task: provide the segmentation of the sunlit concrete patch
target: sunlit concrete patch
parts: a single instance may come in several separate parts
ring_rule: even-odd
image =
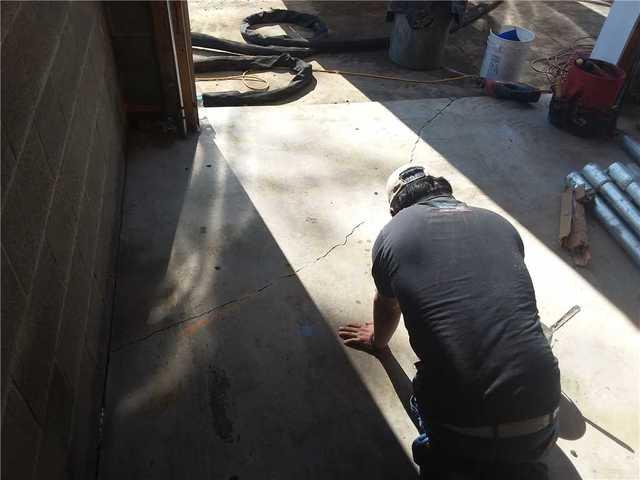
[[[412,434],[399,435],[341,347],[335,333],[302,284],[298,275],[316,268],[355,239],[364,223],[327,235],[296,265],[291,265],[216,145],[216,132],[205,126],[201,134],[170,146],[141,141],[132,153],[127,188],[117,310],[108,376],[100,478],[316,478],[414,478],[416,471],[406,448]],[[384,375],[370,358],[372,372],[382,379]],[[387,396],[403,408],[389,386]]]
[[[578,3],[584,7],[606,18],[608,15],[610,7],[603,2],[603,3],[588,1],[579,1]]]
[[[532,107],[484,98],[469,98],[340,105],[204,109],[216,133],[216,142],[293,268],[309,261],[317,251],[345,236],[355,225],[364,222],[344,246],[297,274],[328,324],[333,328],[345,321],[370,321],[373,290],[370,274],[372,242],[389,217],[383,187],[389,171],[413,158],[435,174],[447,176],[460,200],[497,211],[511,220],[524,238],[527,264],[535,284],[542,321],[550,325],[576,303],[583,311],[556,333],[554,348],[561,365],[564,390],[584,416],[601,430],[585,421],[581,438],[559,441],[562,453],[553,455],[549,462],[554,478],[633,478],[638,475],[639,432],[638,427],[639,384],[638,331],[640,324],[640,274],[599,224],[590,223],[593,259],[588,269],[575,269],[557,241],[559,197],[566,174],[592,160],[603,165],[627,158],[615,144],[572,137],[550,126],[546,118],[548,97]],[[346,352],[398,438],[405,440],[412,435],[406,415],[392,395],[381,366],[359,352]],[[415,358],[402,331],[391,344],[405,372],[411,377]]]
[[[108,408],[112,412],[106,423],[103,470],[103,478],[125,478],[133,469],[152,478],[172,478],[171,474],[187,478],[343,478],[363,474],[370,478],[390,478],[399,473],[404,478],[412,478],[416,473],[403,446],[406,438],[397,438],[370,392],[346,358],[333,333],[297,278],[290,277],[251,299],[225,308],[195,323],[187,323],[116,352],[112,358],[112,371],[116,376],[109,386]],[[311,337],[300,333],[300,325],[307,325],[314,331]]]
[[[149,145],[137,157],[134,149],[129,168],[129,177],[134,187],[128,190],[125,202],[126,217],[124,226],[118,296],[113,344],[115,348],[204,311],[249,295],[268,284],[273,278],[292,272],[285,259],[274,255],[268,243],[259,240],[269,234],[256,216],[256,211],[246,200],[246,193],[230,171],[215,145],[213,134],[205,128],[200,138],[190,138],[173,146]]]

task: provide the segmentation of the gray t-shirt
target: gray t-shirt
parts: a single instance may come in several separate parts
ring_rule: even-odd
[[[468,206],[451,198],[440,198],[413,205],[399,212],[381,231],[373,247],[373,277],[380,295],[398,298],[412,347],[420,359],[414,389],[423,413],[432,421],[465,426],[487,425],[527,419],[550,413],[558,406],[560,395],[560,377],[557,362],[541,329],[533,286],[525,264],[523,243],[515,228],[501,216],[488,210]]]

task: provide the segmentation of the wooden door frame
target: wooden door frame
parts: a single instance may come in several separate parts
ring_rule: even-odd
[[[176,119],[178,129],[184,136],[189,131],[197,131],[199,127],[199,118],[198,114],[190,30],[190,25],[187,2],[178,0],[149,1],[153,23],[156,54],[160,68],[160,73],[163,92],[165,112]]]

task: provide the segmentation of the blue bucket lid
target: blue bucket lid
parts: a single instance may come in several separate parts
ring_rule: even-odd
[[[520,41],[520,40],[517,34],[517,30],[516,29],[512,29],[501,33],[498,35],[499,37],[507,40],[516,41]]]

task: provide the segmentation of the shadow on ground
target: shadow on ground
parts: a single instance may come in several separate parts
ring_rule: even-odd
[[[389,377],[396,393],[399,399],[402,403],[408,415],[413,419],[409,405],[409,400],[412,394],[412,383],[391,351],[387,350],[378,356],[381,365]],[[548,454],[544,461],[549,470],[549,479],[576,480],[581,480],[581,477],[569,459],[558,446],[554,446]],[[568,411],[571,405],[575,407],[572,402],[567,401],[564,396],[561,405],[561,420],[566,412],[569,423],[571,421],[571,427],[567,427],[567,420],[560,425],[560,437],[563,438],[568,428],[572,428],[575,435],[575,429],[579,428],[579,420],[575,414],[571,415]],[[583,423],[582,432],[580,435],[584,434],[584,420]]]
[[[405,108],[397,108],[387,100],[398,98],[419,98],[439,96],[453,98],[478,94],[471,80],[461,86],[427,86],[428,96],[423,87],[396,82],[380,81],[346,75],[347,80],[371,101],[384,101],[387,108],[495,202],[569,264],[571,259],[558,248],[557,229],[557,214],[563,179],[570,171],[582,168],[588,161],[598,161],[605,167],[613,161],[607,154],[605,141],[570,139],[571,149],[557,149],[557,155],[548,155],[554,148],[554,142],[566,142],[567,136],[560,132],[552,139],[545,132],[536,140],[547,155],[536,155],[535,151],[528,152],[529,158],[502,156],[510,149],[519,148],[517,111],[530,111],[529,106],[509,105],[515,115],[495,132],[497,148],[488,153],[479,145],[476,162],[469,158],[469,148],[461,147],[467,138],[465,130],[475,130],[461,110],[455,112],[458,138],[430,139],[427,125],[434,119],[407,117]],[[446,54],[448,65],[465,72],[478,72],[480,66],[488,33],[504,22],[530,27],[538,34],[529,58],[549,55],[581,38],[597,36],[604,20],[602,15],[578,2],[557,1],[553,2],[508,2],[482,19],[450,36]],[[634,324],[640,327],[640,293],[637,282],[620,282],[619,278],[639,279],[637,271],[621,250],[599,225],[592,221],[591,227],[594,259],[588,269],[578,269],[580,274],[627,315]],[[288,0],[284,2],[288,9],[312,12],[323,18],[330,28],[330,35],[340,38],[347,37],[363,38],[388,34],[389,26],[384,21],[386,2],[337,2]],[[415,78],[430,72],[412,72],[398,67],[389,60],[385,51],[321,55],[315,57],[324,68],[399,74]],[[545,88],[544,78],[525,68],[522,80]],[[522,188],[521,182],[545,180],[546,185],[541,189]],[[601,158],[584,157],[584,146],[596,152],[603,151]],[[622,153],[619,160],[630,161]]]
[[[505,101],[495,115],[484,110],[486,103],[465,100],[464,107],[451,98],[436,116],[426,117],[415,109],[409,109],[397,102],[385,103],[385,107],[417,134],[428,149],[434,149],[451,165],[565,262],[572,265],[569,255],[560,248],[558,238],[559,203],[565,176],[573,170],[580,170],[587,162],[596,162],[605,167],[615,161],[630,161],[622,149],[612,147],[611,141],[579,138],[549,126],[546,119],[547,105],[544,99],[536,106],[525,106]],[[587,268],[573,267],[580,275],[625,313],[636,327],[640,327],[640,276],[637,269],[618,245],[594,219],[590,217],[589,232],[593,259]],[[439,123],[436,135],[431,130],[435,122]],[[421,161],[421,155],[417,149],[414,160]],[[486,142],[486,135],[491,135],[493,142]],[[553,323],[556,319],[542,319],[547,323]]]
[[[140,138],[130,154],[121,247],[116,315],[113,326],[113,343],[108,378],[104,441],[101,453],[101,478],[209,478],[224,479],[269,478],[416,478],[415,469],[338,342],[216,146],[213,130],[206,125],[201,134],[168,146]]]

